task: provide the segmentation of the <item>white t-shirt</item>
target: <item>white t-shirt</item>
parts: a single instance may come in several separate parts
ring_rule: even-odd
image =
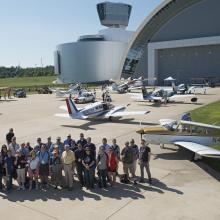
[[[29,166],[31,170],[35,170],[37,167],[39,162],[39,158],[37,157],[33,158],[35,159],[30,159],[29,164]]]

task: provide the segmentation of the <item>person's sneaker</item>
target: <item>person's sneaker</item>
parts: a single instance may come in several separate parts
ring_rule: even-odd
[[[140,178],[139,183],[145,183],[145,182],[142,178],[141,180]]]

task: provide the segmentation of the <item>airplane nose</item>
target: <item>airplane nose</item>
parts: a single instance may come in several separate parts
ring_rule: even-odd
[[[142,129],[140,129],[135,131],[137,132],[135,133],[142,134],[144,133],[144,130]]]

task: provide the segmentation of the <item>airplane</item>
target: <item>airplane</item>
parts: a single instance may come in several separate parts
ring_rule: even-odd
[[[118,85],[114,82],[112,85],[111,89],[109,90],[116,92],[117,92],[121,94],[124,93],[132,91],[130,90],[141,89],[143,87],[144,83],[144,78],[142,77],[137,78],[139,79],[134,79],[131,77],[130,77],[126,80],[128,81],[123,83],[119,85]]]
[[[56,89],[50,88],[52,92],[56,94],[57,97],[63,97],[67,95],[71,95],[69,94],[75,95],[79,93],[80,92],[86,92],[86,90],[82,89],[80,84],[76,84],[74,85],[70,85],[68,90],[62,90],[58,88],[59,89]]]
[[[213,148],[212,147],[220,144],[220,126],[211,125],[197,122],[181,120],[179,122],[175,120],[169,119],[162,119],[158,121],[160,122],[160,126],[148,127],[137,130],[137,133],[141,134],[142,137],[149,143],[155,144],[159,144],[163,148],[165,144],[170,144],[185,148],[195,153],[194,159],[199,159],[202,157],[220,158],[220,151]]]
[[[150,101],[157,102],[164,102],[165,98],[165,94],[166,92],[167,102],[190,102],[194,103],[198,101],[198,98],[193,94],[178,94],[171,90],[157,89],[151,92],[147,92],[146,88],[144,86],[142,89],[142,94],[132,94],[131,98],[136,100],[137,101],[147,101],[152,102]]]
[[[69,111],[68,112],[68,114],[55,114],[55,116],[68,118],[77,119],[82,119],[101,118],[106,118],[110,120],[112,120],[112,118],[119,118],[123,116],[138,115],[144,115],[149,113],[151,111],[133,111],[135,112],[128,111],[124,111],[126,110],[126,106],[115,106],[109,103],[101,102],[96,102],[88,105],[81,109],[77,108],[73,100],[69,97],[70,98],[66,98],[66,106],[60,106],[60,109]]]

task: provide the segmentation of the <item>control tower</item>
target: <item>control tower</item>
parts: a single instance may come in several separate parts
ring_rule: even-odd
[[[130,16],[131,12],[132,6],[127,4],[121,3],[108,2],[105,2],[97,4],[97,10],[101,24],[108,27],[113,28],[124,28],[128,26]]]

